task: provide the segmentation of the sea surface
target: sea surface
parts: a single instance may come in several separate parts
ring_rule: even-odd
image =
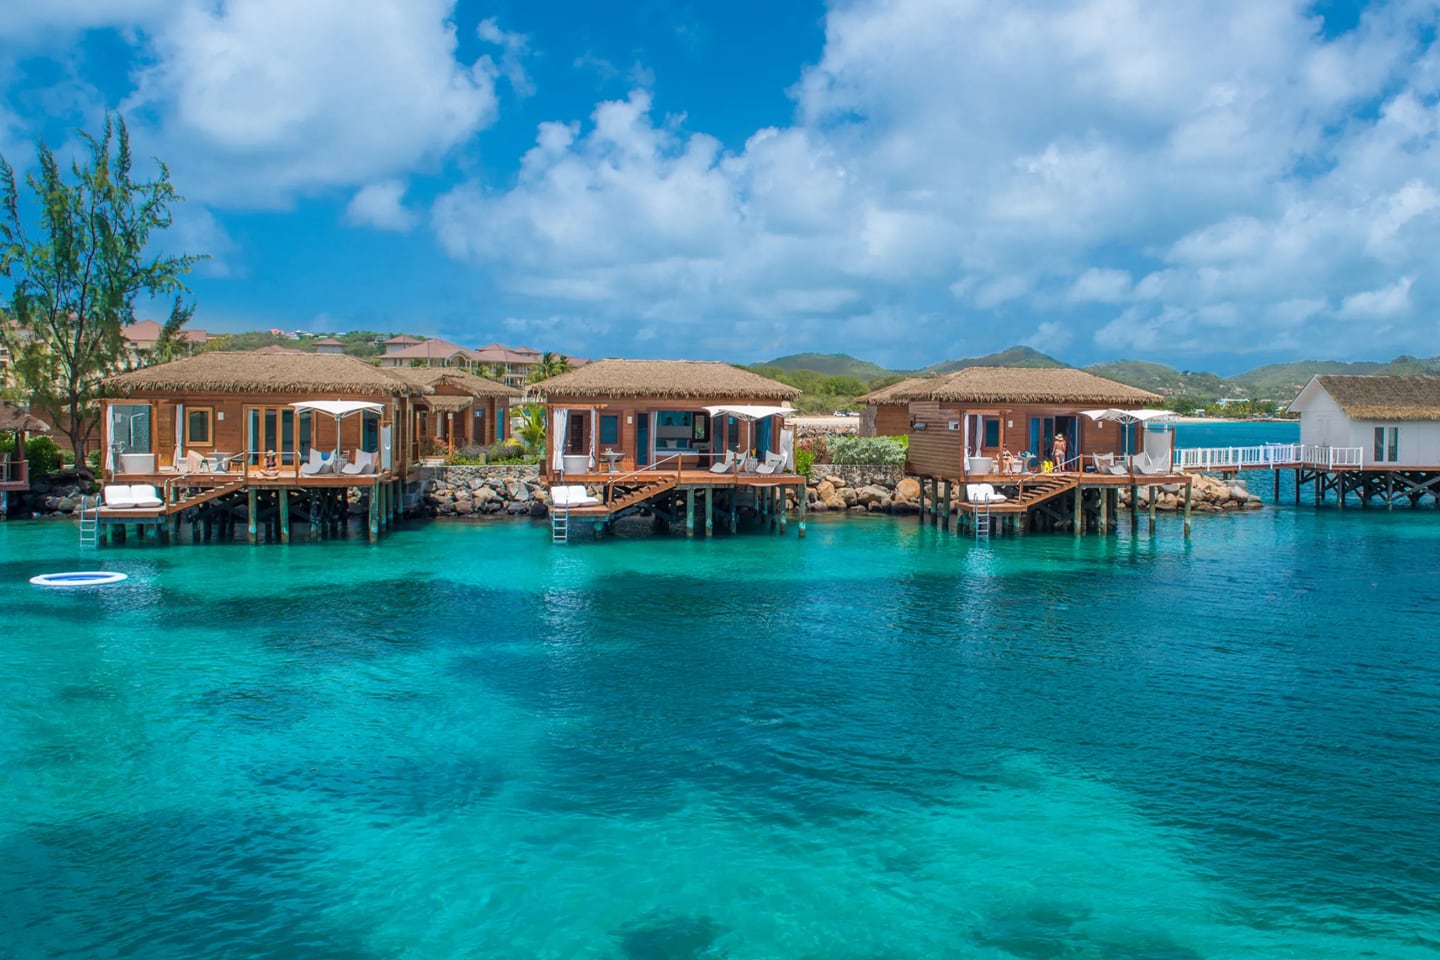
[[[1187,541],[1175,517],[1110,536],[1030,535],[979,544],[906,518],[812,518],[806,540],[755,531],[708,540],[627,541],[553,547],[546,525],[527,521],[417,524],[381,539],[250,547],[244,543],[80,549],[73,524],[0,523],[0,958],[26,958],[855,958],[1159,960],[1440,957],[1440,582],[1440,510],[1320,510],[1288,504],[1242,515],[1199,516]],[[130,579],[107,589],[47,590],[26,583],[37,572],[115,569]]]

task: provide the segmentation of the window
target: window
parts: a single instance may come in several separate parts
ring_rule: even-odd
[[[1398,427],[1374,427],[1374,436],[1373,459],[1376,462],[1398,462]]]
[[[185,440],[186,446],[213,446],[212,432],[213,412],[211,408],[204,407],[186,408]]]
[[[618,444],[618,415],[602,415],[600,419],[600,432],[599,441],[603,444]]]
[[[150,406],[146,404],[113,404],[111,410],[113,429],[111,443],[121,445],[123,452],[151,452]]]
[[[1000,420],[997,418],[984,418],[984,446],[989,447],[998,447],[1000,444]]]

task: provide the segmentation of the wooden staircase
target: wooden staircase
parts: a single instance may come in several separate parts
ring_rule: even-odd
[[[643,502],[659,494],[675,488],[677,484],[677,477],[661,477],[620,493],[618,487],[611,490],[611,498],[608,503],[596,508],[589,508],[607,515],[611,515]]]
[[[199,490],[172,502],[167,502],[163,510],[164,515],[170,515],[243,489],[246,485],[246,478],[239,478],[230,482]]]
[[[1006,506],[1013,509],[1017,508],[1022,511],[1074,490],[1078,484],[1078,480],[1042,474],[1033,480],[1027,480],[1020,493],[1010,498]]]

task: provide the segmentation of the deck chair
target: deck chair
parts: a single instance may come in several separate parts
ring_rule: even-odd
[[[308,461],[300,466],[300,474],[306,476],[313,476],[331,471],[331,464],[328,458],[317,449],[312,447]]]
[[[736,463],[736,455],[734,450],[727,450],[724,458],[720,461],[713,464],[709,467],[709,472],[720,474],[734,472]]]
[[[133,499],[132,489],[130,485],[113,485],[105,485],[102,492],[103,504],[108,509],[133,509],[136,505]]]
[[[553,506],[580,506],[597,504],[601,502],[598,498],[591,496],[583,485],[558,485],[550,489],[551,502]]]
[[[130,497],[133,507],[146,509],[162,507],[164,503],[155,487],[147,484],[130,485]]]
[[[781,455],[770,452],[765,453],[764,462],[755,467],[756,474],[767,475],[774,474],[784,462],[785,458]]]
[[[993,485],[988,483],[978,483],[974,484],[967,484],[967,499],[972,503],[997,503],[1007,500],[1006,496],[995,491]]]
[[[365,451],[356,451],[355,458],[340,469],[340,473],[346,475],[357,475],[373,472],[375,460],[375,455]]]
[[[1113,453],[1106,454],[1092,453],[1094,472],[1098,474],[1110,474],[1115,464],[1115,457]]]
[[[1145,475],[1163,475],[1171,472],[1170,465],[1162,460],[1157,460],[1149,455],[1144,453],[1135,455],[1132,459],[1132,465],[1137,473]]]

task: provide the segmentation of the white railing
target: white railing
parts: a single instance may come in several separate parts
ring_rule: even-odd
[[[1335,447],[1311,444],[1265,444],[1256,446],[1178,449],[1174,451],[1174,466],[1182,470],[1267,469],[1282,467],[1304,466],[1331,469],[1363,466],[1363,447]]]

